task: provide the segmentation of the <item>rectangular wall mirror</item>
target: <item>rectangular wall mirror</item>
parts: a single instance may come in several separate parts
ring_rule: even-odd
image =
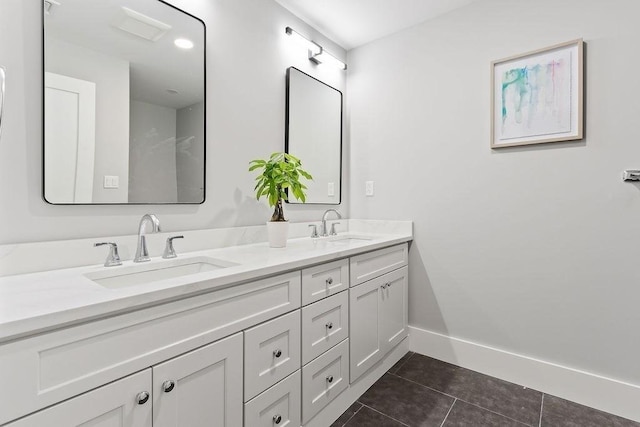
[[[45,0],[43,8],[44,24],[44,200],[53,204],[198,204],[205,200],[205,27],[202,21],[160,0]]]
[[[287,71],[286,98],[285,151],[301,159],[304,168],[313,176],[313,180],[304,183],[308,187],[306,203],[317,204],[341,204],[342,107],[342,92],[291,66]],[[300,203],[291,194],[289,203]]]

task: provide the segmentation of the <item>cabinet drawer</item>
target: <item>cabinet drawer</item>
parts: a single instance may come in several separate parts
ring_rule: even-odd
[[[342,291],[349,288],[349,263],[347,259],[337,261],[302,270],[302,305],[306,305]]]
[[[378,276],[407,265],[408,261],[408,243],[394,246],[356,256],[350,258],[350,286],[355,286]]]
[[[244,390],[244,400],[247,401],[289,375],[299,369],[301,364],[300,343],[300,310],[295,311],[245,331]]]
[[[299,369],[296,372],[254,398],[245,404],[244,417],[244,426],[249,427],[299,427],[301,424],[301,374]]]
[[[349,336],[348,322],[348,292],[345,291],[302,308],[302,363],[303,365],[309,362]]]
[[[0,402],[14,402],[0,411],[1,424],[92,389],[214,341],[300,307],[300,272],[298,271],[213,291],[209,293],[32,337],[0,346],[0,375],[4,386],[0,388]]]
[[[305,424],[329,403],[348,387],[349,381],[349,347],[348,339],[347,339],[302,368],[302,402],[303,424]]]

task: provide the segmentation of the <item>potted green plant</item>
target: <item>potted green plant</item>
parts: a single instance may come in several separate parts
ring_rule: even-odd
[[[282,152],[275,152],[266,160],[259,159],[251,161],[249,171],[259,170],[260,174],[256,178],[257,182],[255,189],[257,201],[263,196],[267,198],[270,207],[274,207],[274,212],[271,218],[267,223],[270,247],[285,247],[289,224],[284,215],[283,202],[288,200],[288,192],[304,203],[306,199],[305,191],[307,187],[300,182],[300,178],[313,179],[307,171],[303,170],[301,161],[293,155]]]

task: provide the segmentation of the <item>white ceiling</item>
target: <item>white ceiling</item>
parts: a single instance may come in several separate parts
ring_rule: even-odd
[[[477,0],[275,0],[301,19],[347,50],[354,48],[420,23],[469,4]]]

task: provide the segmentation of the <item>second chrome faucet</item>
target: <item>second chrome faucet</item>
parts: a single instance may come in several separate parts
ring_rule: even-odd
[[[337,234],[335,230],[335,225],[336,223],[333,224],[331,230],[331,234],[327,229],[327,218],[330,213],[333,212],[337,215],[337,219],[341,219],[342,217],[340,213],[337,210],[333,209],[329,209],[324,212],[322,218],[320,235],[324,237]]]

